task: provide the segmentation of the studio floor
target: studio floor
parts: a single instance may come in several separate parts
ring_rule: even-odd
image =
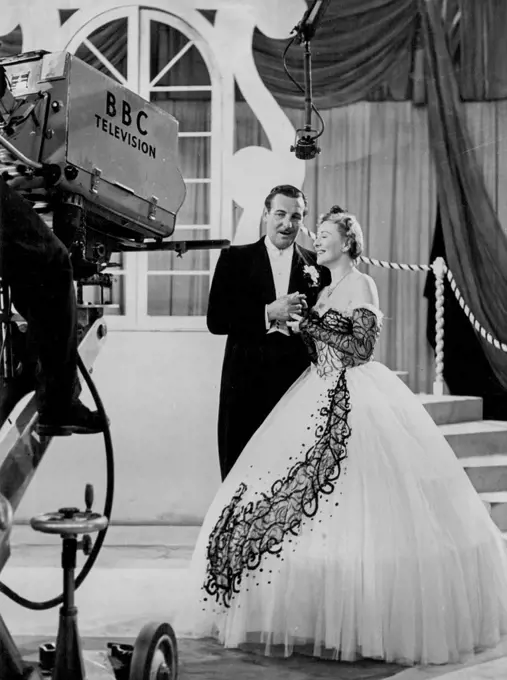
[[[184,592],[187,569],[197,532],[196,528],[141,527],[122,528],[113,526],[109,530],[105,545],[95,566],[77,594],[79,613],[79,628],[85,650],[105,650],[108,642],[133,642],[145,622],[170,622]],[[469,659],[461,665],[407,668],[370,661],[351,663],[324,662],[300,657],[286,659],[271,659],[223,649],[213,640],[200,641],[178,638],[180,661],[180,680],[200,677],[219,680],[310,680],[316,678],[332,678],[336,680],[374,680],[394,677],[398,680],[427,680],[438,677],[448,680],[489,680],[507,678],[507,638],[496,648]],[[56,539],[37,534],[28,527],[16,526],[12,538],[12,555],[1,576],[3,582],[26,597],[39,601],[53,597],[61,591],[60,549]],[[41,643],[54,641],[58,622],[58,609],[41,612],[27,611],[0,594],[0,611],[11,633],[25,655],[34,655]]]

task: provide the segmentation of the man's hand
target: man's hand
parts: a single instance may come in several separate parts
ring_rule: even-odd
[[[13,176],[6,179],[6,183],[11,189],[20,191],[37,189],[43,187],[45,181],[42,176],[37,176],[35,177],[31,174],[24,175],[22,174],[17,174]]]
[[[300,324],[304,317],[298,314],[292,314],[291,317],[292,321],[287,321],[287,326],[291,329],[293,333],[299,333],[300,331]]]
[[[300,314],[307,308],[307,304],[305,296],[296,292],[280,297],[267,306],[268,321],[273,321],[275,320],[287,322],[291,319],[293,314]]]

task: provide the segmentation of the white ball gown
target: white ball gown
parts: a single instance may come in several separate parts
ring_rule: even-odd
[[[176,623],[179,632],[196,637],[214,637],[227,647],[252,647],[270,655],[289,655],[295,651],[348,662],[363,657],[407,664],[441,664],[459,661],[465,654],[496,645],[507,629],[507,560],[503,539],[449,445],[418,399],[391,370],[371,359],[381,325],[382,314],[369,304],[340,311],[328,309],[321,317],[314,308],[300,326],[314,363],[289,390],[253,436],[209,507],[192,559],[188,600]]]

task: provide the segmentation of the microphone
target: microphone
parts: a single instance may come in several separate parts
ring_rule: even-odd
[[[318,132],[311,127],[311,116],[313,107],[312,94],[311,50],[309,41],[305,41],[304,70],[305,98],[305,111],[304,128],[296,130],[296,137],[295,144],[290,148],[291,152],[295,152],[296,158],[303,160],[313,160],[321,151],[316,142]]]
[[[303,160],[312,160],[322,151],[317,145],[314,137],[310,135],[303,135],[298,138],[297,134],[303,132],[303,130],[297,130],[295,145],[291,146],[290,150],[295,153],[296,158]],[[315,130],[311,130],[311,132],[316,132]]]

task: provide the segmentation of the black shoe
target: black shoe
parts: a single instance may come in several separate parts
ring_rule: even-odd
[[[104,431],[105,427],[104,421],[98,411],[92,411],[85,406],[81,401],[77,400],[72,405],[67,413],[54,415],[42,411],[39,416],[39,421],[36,427],[37,433],[41,436],[47,437],[68,436],[72,434],[96,434]]]

